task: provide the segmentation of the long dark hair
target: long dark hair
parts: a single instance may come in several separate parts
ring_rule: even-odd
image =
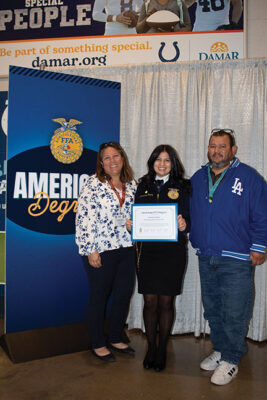
[[[151,154],[147,162],[148,173],[143,176],[143,177],[139,179],[139,182],[142,182],[146,184],[150,184],[154,182],[156,174],[154,168],[154,164],[157,159],[162,152],[167,152],[170,158],[171,163],[170,180],[182,183],[190,187],[189,181],[184,178],[184,168],[180,160],[176,150],[171,146],[167,144],[161,144],[154,149]]]
[[[119,143],[115,142],[108,142],[100,145],[97,157],[96,174],[98,178],[101,182],[105,182],[105,181],[110,179],[109,175],[105,173],[102,162],[102,158],[104,149],[111,147],[117,150],[120,154],[122,158],[123,162],[123,166],[120,175],[120,179],[122,183],[128,183],[132,181],[134,177],[133,171],[129,164],[128,158],[126,153]]]

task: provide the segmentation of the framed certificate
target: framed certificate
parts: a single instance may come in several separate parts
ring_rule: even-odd
[[[132,204],[132,218],[133,224],[131,232],[132,241],[178,241],[178,224],[177,220],[178,212],[178,204],[170,204]]]

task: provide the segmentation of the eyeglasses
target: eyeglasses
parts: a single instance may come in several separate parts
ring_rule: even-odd
[[[230,129],[214,128],[216,129],[212,129],[211,134],[218,132],[223,132],[234,135],[235,131],[234,133],[234,130]]]
[[[233,129],[231,129],[225,128],[227,129],[219,128],[214,128],[216,129],[212,129],[210,139],[213,135],[218,136],[223,136],[225,134],[229,136],[231,147],[235,145],[236,142],[235,137],[235,133]],[[219,135],[216,135],[217,134]]]

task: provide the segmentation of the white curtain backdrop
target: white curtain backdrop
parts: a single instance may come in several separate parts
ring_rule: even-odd
[[[146,162],[151,152],[156,145],[164,143],[170,144],[176,148],[185,168],[188,178],[207,161],[206,154],[209,135],[213,128],[231,128],[235,130],[238,147],[238,157],[244,162],[257,169],[266,179],[267,175],[267,59],[220,62],[171,63],[130,66],[91,68],[62,71],[68,73],[121,82],[121,127],[120,140],[128,155],[137,179],[146,172]],[[189,244],[189,256],[187,270],[184,281],[183,293],[176,300],[176,318],[173,329],[173,334],[192,332],[198,337],[205,328],[201,298],[197,258]],[[255,267],[255,297],[254,308],[248,333],[248,337],[254,340],[262,341],[267,339],[267,264]],[[139,328],[144,329],[142,315],[142,296],[135,292],[131,304],[128,320],[129,328]]]

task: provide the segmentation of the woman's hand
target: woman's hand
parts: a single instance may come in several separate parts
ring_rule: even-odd
[[[185,220],[180,213],[177,218],[178,220],[178,228],[180,232],[185,231],[187,225]]]
[[[98,251],[93,252],[92,254],[88,255],[88,260],[90,265],[95,268],[100,268],[102,266],[101,259],[100,255]]]
[[[131,231],[131,229],[133,224],[132,220],[128,219],[126,222],[126,228],[130,233]]]

